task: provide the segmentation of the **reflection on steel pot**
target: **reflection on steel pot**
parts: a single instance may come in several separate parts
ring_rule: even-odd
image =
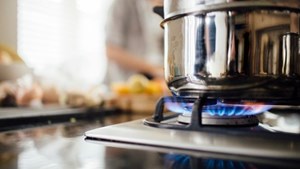
[[[161,25],[165,30],[165,78],[171,91],[176,95],[185,96],[197,96],[204,93],[213,96],[227,98],[234,98],[275,99],[300,99],[300,70],[299,37],[300,1],[296,0],[241,0],[237,1],[231,0],[218,0],[214,1],[202,0],[164,0],[165,18]]]

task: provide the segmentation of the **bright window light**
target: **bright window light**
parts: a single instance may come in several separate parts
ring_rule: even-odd
[[[60,85],[68,87],[85,87],[99,84],[103,81],[106,71],[105,42],[104,44],[105,35],[104,31],[106,15],[111,1],[87,0],[66,1],[62,0],[18,0],[18,51],[21,56],[28,65],[33,68],[36,74],[53,80]]]

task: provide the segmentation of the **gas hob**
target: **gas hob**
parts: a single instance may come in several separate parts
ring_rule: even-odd
[[[93,141],[112,146],[131,147],[141,149],[156,149],[165,151],[206,152],[241,156],[270,158],[275,159],[300,160],[300,115],[298,106],[292,106],[293,112],[289,106],[275,106],[265,109],[266,106],[258,111],[253,107],[262,107],[253,104],[245,106],[241,109],[240,105],[232,107],[232,104],[228,105],[221,105],[214,103],[205,99],[184,99],[185,103],[193,102],[192,107],[186,104],[182,106],[187,112],[183,113],[165,112],[163,110],[166,103],[165,99],[161,99],[158,103],[153,117],[143,119],[104,127],[85,132],[86,140]],[[279,108],[286,113],[277,113]]]
[[[249,156],[275,158],[300,159],[300,135],[296,134],[277,132],[267,127],[263,124],[257,125],[259,126],[238,128],[226,127],[204,127],[199,131],[190,131],[171,129],[154,128],[146,125],[144,125],[144,120],[137,120],[131,122],[123,123],[96,129],[86,132],[85,135],[88,140],[100,141],[105,144],[124,145],[127,147],[139,147],[140,149],[153,147],[175,151],[181,150],[188,151],[199,151]],[[168,119],[169,122],[176,123],[176,119]]]

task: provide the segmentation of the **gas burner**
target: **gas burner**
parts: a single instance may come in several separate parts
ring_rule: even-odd
[[[255,115],[251,115],[233,116],[211,116],[210,114],[203,112],[202,115],[202,123],[203,125],[216,126],[253,126],[258,124],[258,119]],[[177,121],[179,123],[188,125],[189,123],[190,125],[191,117],[191,113],[184,113],[179,115],[178,114]]]
[[[150,126],[160,128],[174,129],[185,130],[194,130],[198,131],[202,130],[207,126],[211,127],[218,126],[224,126],[237,127],[246,126],[244,127],[254,126],[258,125],[258,120],[255,115],[268,109],[270,106],[261,105],[253,104],[227,104],[218,102],[216,99],[207,98],[206,96],[202,96],[198,98],[179,97],[171,96],[169,97],[164,97],[159,100],[156,106],[155,114],[152,118],[148,118],[144,120],[144,124]],[[181,107],[181,112],[165,112],[165,106],[169,103],[178,103],[173,106],[180,105],[177,107]]]
[[[228,126],[243,126],[256,125],[258,124],[258,120],[256,116],[255,115],[259,113],[263,112],[271,107],[270,105],[259,104],[249,103],[239,104],[241,103],[234,104],[222,103],[217,101],[216,104],[207,105],[203,106],[202,111],[202,124],[204,125],[208,125],[212,126],[213,125],[217,126],[221,125]],[[181,112],[180,113],[177,118],[177,122],[184,124],[189,124],[191,120],[192,106],[194,105],[190,104],[186,104],[181,110],[179,105],[175,106],[177,110],[177,112]],[[174,108],[170,108],[172,109],[176,111]]]

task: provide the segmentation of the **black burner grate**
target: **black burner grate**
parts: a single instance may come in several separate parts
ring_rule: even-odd
[[[218,102],[217,101],[216,99],[207,98],[206,96],[201,96],[198,98],[179,97],[173,96],[169,96],[167,97],[163,97],[158,101],[154,115],[152,118],[148,118],[144,120],[144,124],[147,125],[154,127],[161,128],[173,129],[188,130],[195,130],[193,131],[203,130],[203,127],[209,125],[207,124],[202,124],[204,120],[202,111],[205,105],[214,105]],[[192,108],[190,121],[189,123],[185,125],[172,122],[168,122],[168,120],[176,118],[180,115],[182,114],[178,113],[165,113],[164,109],[167,102],[176,102],[189,103],[193,103],[193,107]],[[258,119],[253,115],[241,117],[241,118],[245,118],[250,121],[248,122],[250,123],[236,123],[236,126],[253,126],[258,124]],[[232,117],[228,117],[225,121],[229,121]],[[215,124],[218,126],[223,125],[221,124]],[[234,126],[231,123],[231,127]],[[226,124],[222,124],[224,125],[228,126]],[[213,124],[209,124],[210,126]]]

